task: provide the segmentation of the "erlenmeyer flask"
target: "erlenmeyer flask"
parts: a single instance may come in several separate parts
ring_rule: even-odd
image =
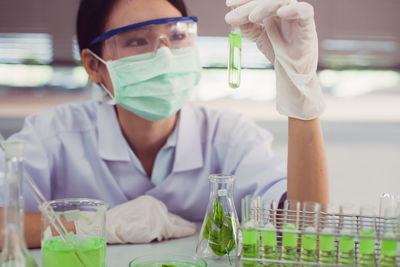
[[[233,200],[232,193],[234,178],[234,176],[228,175],[213,174],[209,176],[210,188],[210,196],[208,206],[198,240],[196,251],[197,256],[201,257],[206,260],[209,266],[217,267],[220,266],[238,266],[239,245],[238,241],[238,219]]]
[[[0,267],[31,267],[38,266],[26,247],[23,233],[24,223],[22,185],[23,155],[24,147],[23,143],[15,142],[10,143],[4,143],[6,164],[5,167],[6,171],[3,181],[4,190],[3,191],[4,203],[5,205],[3,215],[4,219],[3,224],[3,249],[0,258]]]

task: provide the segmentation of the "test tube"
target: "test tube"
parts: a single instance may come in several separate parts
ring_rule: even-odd
[[[369,205],[363,205],[360,209],[360,214],[359,247],[359,266],[375,266],[375,239],[376,235],[375,228],[376,209],[375,206]]]
[[[301,249],[300,260],[303,262],[310,262],[315,263],[316,261],[317,236],[319,218],[320,214],[321,207],[319,203],[315,202],[304,202],[302,212],[302,228],[301,245]],[[304,264],[301,266],[312,266],[308,265]]]
[[[329,203],[331,204],[324,204],[321,209],[320,219],[319,221],[320,225],[319,227],[320,231],[319,242],[319,262],[326,264],[336,264],[335,249],[335,228],[336,230],[338,225],[339,219],[339,206],[335,204]]]
[[[383,214],[383,227],[381,236],[382,236],[381,250],[379,262],[379,267],[392,267],[399,266],[396,263],[396,258],[398,247],[399,232],[398,225],[398,212],[395,206],[391,204],[391,206],[384,208],[382,212]]]
[[[248,194],[242,201],[242,223],[243,227],[242,236],[243,249],[242,253],[243,257],[250,258],[259,258],[259,237],[260,239],[259,231],[255,230],[258,225],[259,220],[260,216],[260,207],[261,203],[260,198],[254,198]],[[243,267],[258,267],[260,263],[251,261],[243,261]]]
[[[355,261],[355,248],[354,237],[356,233],[356,220],[354,208],[353,204],[347,203],[349,204],[342,204],[340,207],[340,227],[339,248],[339,252],[338,263],[342,265],[354,265]]]
[[[294,261],[294,264],[282,264],[282,266],[287,267],[293,267],[297,265],[295,262],[297,259],[297,251],[298,237],[298,233],[292,232],[290,231],[298,231],[299,227],[299,222],[300,202],[296,200],[285,200],[284,205],[284,217],[283,222],[282,245],[282,254],[281,259],[287,261]]]
[[[230,34],[229,35],[229,52],[228,75],[228,82],[230,87],[233,88],[238,88],[240,84],[241,76],[241,56],[242,40],[242,36],[240,32],[240,30],[233,28]]]
[[[275,201],[271,201],[273,202],[267,203],[263,202],[264,208],[263,206],[263,211],[265,211],[263,226],[264,229],[261,234],[262,246],[262,259],[277,260],[277,240],[276,231],[277,205]],[[263,262],[262,267],[276,267],[277,263]]]
[[[379,217],[383,218],[384,217],[384,213],[388,208],[392,208],[395,204],[395,200],[396,202],[394,195],[391,194],[386,192],[387,193],[382,193],[380,196],[379,216]]]

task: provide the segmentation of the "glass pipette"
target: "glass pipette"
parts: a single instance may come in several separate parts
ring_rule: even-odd
[[[229,35],[229,53],[228,74],[229,86],[232,88],[238,88],[240,84],[241,74],[241,52],[242,40],[242,36],[239,29],[233,28],[232,28],[231,32]]]

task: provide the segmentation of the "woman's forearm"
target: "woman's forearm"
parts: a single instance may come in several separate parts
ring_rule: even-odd
[[[307,120],[302,120],[289,118],[288,135],[288,186],[287,199],[296,199],[300,201],[314,201],[324,203],[328,203],[328,181],[325,149],[322,131],[319,119]]]
[[[36,248],[40,247],[41,243],[41,213],[24,212],[24,230],[25,240],[28,248]],[[4,219],[3,218],[3,214],[4,208],[0,206],[0,225],[3,230]],[[3,239],[1,239],[1,246],[3,246]]]
[[[28,248],[39,248],[41,245],[41,232],[42,234],[41,227],[41,213],[25,212],[24,215],[24,230],[25,240]]]

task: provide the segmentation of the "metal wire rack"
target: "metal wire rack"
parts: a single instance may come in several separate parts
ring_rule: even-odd
[[[251,219],[246,222],[242,221],[241,230],[242,236],[240,261],[244,267],[269,266],[400,266],[400,254],[398,249],[400,222],[400,217],[396,216],[391,217],[365,216],[358,214],[330,213],[319,210],[296,209],[254,208],[250,209]],[[292,243],[293,258],[284,257],[289,236]],[[263,251],[267,247],[274,252],[267,255]],[[267,236],[270,240],[264,240]]]

